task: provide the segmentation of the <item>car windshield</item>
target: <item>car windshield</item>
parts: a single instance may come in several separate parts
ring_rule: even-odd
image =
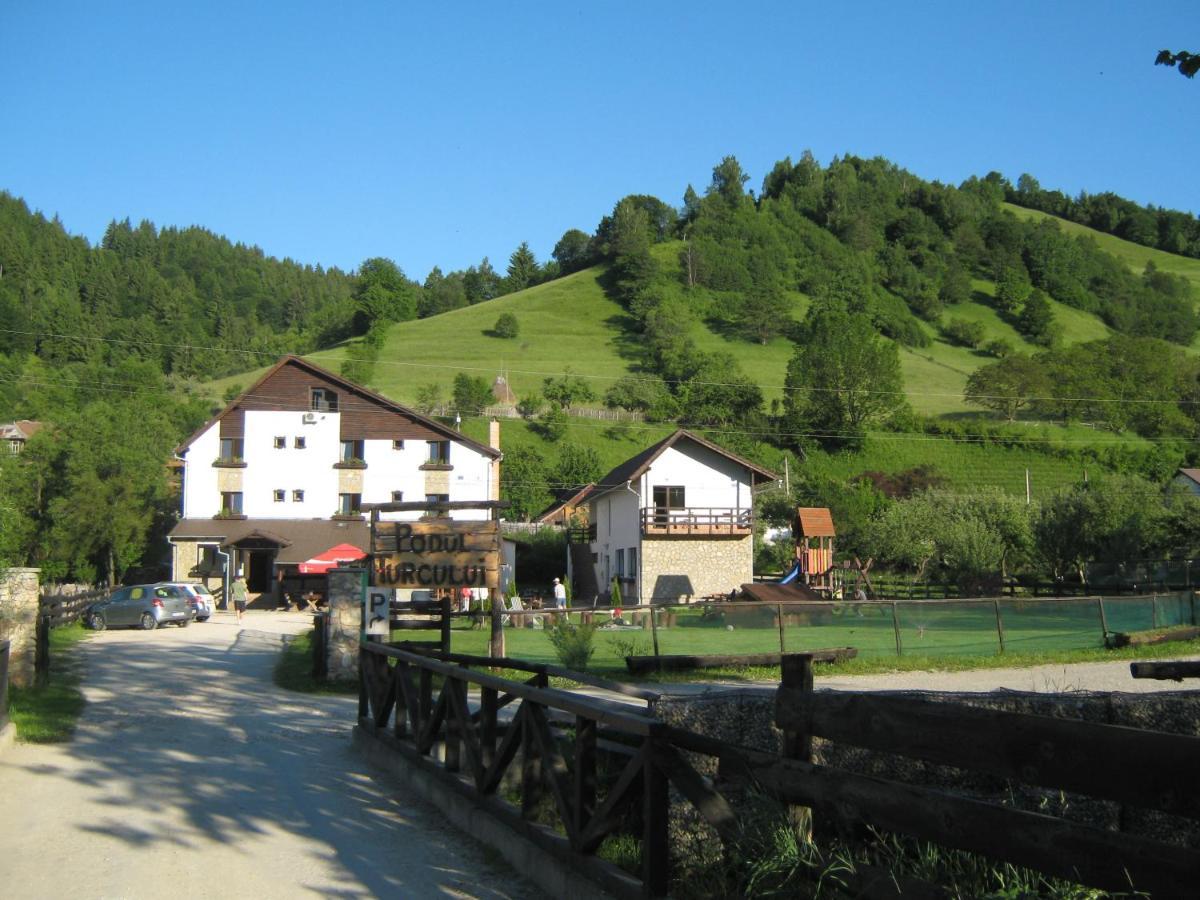
[[[204,596],[212,596],[211,592],[206,586],[202,585],[194,585],[193,590],[198,594]]]

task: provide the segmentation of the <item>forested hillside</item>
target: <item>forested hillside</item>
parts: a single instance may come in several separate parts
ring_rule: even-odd
[[[54,576],[118,577],[133,564],[156,557],[174,506],[161,470],[174,443],[262,367],[286,352],[311,354],[320,363],[416,407],[456,410],[472,432],[496,374],[507,373],[523,416],[508,427],[504,489],[519,514],[533,513],[555,487],[583,483],[676,425],[696,428],[769,466],[796,465],[792,501],[833,505],[847,526],[847,545],[888,502],[931,486],[1023,492],[1033,471],[1034,495],[1069,485],[1089,468],[1163,479],[1192,454],[1200,411],[1200,363],[1195,355],[1197,263],[1010,204],[1015,201],[1061,210],[1023,177],[1017,188],[995,173],[953,187],[923,180],[884,160],[844,157],[823,166],[808,155],[778,163],[755,191],[735,157],[722,159],[701,193],[688,186],[679,207],[647,195],[626,196],[591,230],[569,229],[544,263],[522,242],[501,275],[488,262],[415,281],[388,259],[367,259],[353,274],[274,259],[206,231],[113,221],[97,247],[0,192],[0,420],[35,418],[52,424],[19,461],[7,460],[0,484],[0,560],[41,565]],[[1171,247],[1190,251],[1192,217],[1150,209]],[[1115,210],[1106,227],[1120,233],[1138,208],[1105,194],[1064,210]],[[578,405],[626,410],[646,424],[585,424],[567,414]]]

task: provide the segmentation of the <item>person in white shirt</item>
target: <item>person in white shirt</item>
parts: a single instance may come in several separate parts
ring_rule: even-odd
[[[567,604],[567,599],[565,586],[557,577],[553,579],[553,593],[555,602],[555,606],[559,609],[565,609]]]

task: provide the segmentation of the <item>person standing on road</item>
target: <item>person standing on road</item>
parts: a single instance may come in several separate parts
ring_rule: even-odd
[[[240,572],[235,579],[231,587],[231,594],[238,623],[241,624],[247,603],[247,589],[244,577]]]

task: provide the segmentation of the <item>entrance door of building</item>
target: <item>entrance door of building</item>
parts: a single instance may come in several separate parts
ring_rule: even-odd
[[[256,594],[270,593],[273,589],[273,575],[275,550],[257,549],[250,551],[246,554],[247,558],[246,577],[248,591]]]

